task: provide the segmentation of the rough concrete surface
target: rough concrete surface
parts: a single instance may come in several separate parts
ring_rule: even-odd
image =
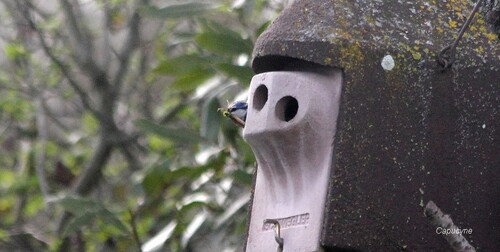
[[[445,240],[423,214],[424,205],[431,200],[461,228],[471,228],[473,232],[464,236],[478,251],[494,251],[500,247],[500,133],[500,40],[492,31],[481,15],[477,15],[457,48],[456,62],[444,73],[436,60],[438,52],[453,41],[473,6],[473,2],[462,0],[373,1],[313,0],[296,2],[282,13],[258,40],[254,52],[253,68],[258,73],[291,69],[301,71],[301,66],[314,64],[342,69],[344,76],[334,145],[331,175],[321,242],[327,250],[349,249],[364,251],[445,251],[450,248]]]

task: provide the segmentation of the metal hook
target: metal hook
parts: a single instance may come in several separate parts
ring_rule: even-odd
[[[441,50],[438,55],[438,60],[439,64],[443,67],[443,71],[444,71],[450,67],[454,62],[456,58],[455,55],[456,51],[456,47],[457,47],[459,42],[463,36],[466,30],[472,21],[472,20],[474,16],[478,10],[483,0],[478,0],[475,5],[472,11],[464,24],[460,30],[458,36],[454,41],[453,44],[447,46],[442,49]],[[449,59],[447,59],[443,56],[447,53],[449,52]]]
[[[277,252],[283,252],[284,240],[281,236],[281,228],[279,223],[278,220],[274,219],[265,219],[264,221],[265,225],[267,223],[274,224],[275,238],[275,239],[278,244]]]
[[[452,45],[448,45],[441,50],[438,55],[438,61],[441,66],[442,66],[443,70],[443,71],[449,68],[454,62],[456,58],[455,55],[456,50],[453,47],[453,51],[450,52],[450,58],[448,61],[445,57],[445,54],[452,49]]]

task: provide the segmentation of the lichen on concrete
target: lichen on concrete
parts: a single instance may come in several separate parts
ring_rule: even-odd
[[[466,0],[436,1],[398,1],[396,5],[393,1],[324,1],[298,1],[293,7],[286,10],[260,38],[253,53],[256,59],[263,56],[273,54],[302,59],[320,64],[338,67],[346,69],[357,64],[346,60],[359,61],[356,57],[345,57],[345,53],[352,49],[356,50],[355,55],[362,56],[351,44],[356,43],[364,50],[371,50],[378,52],[388,52],[401,55],[417,61],[435,61],[435,56],[439,50],[453,41],[472,8],[472,3]],[[499,39],[489,28],[482,15],[477,15],[463,39],[457,57],[464,66],[474,66],[479,61],[498,60],[500,53]],[[286,45],[302,45],[309,43],[324,43],[323,47],[331,47],[330,54],[321,53],[324,49],[304,51],[301,46],[278,52],[273,44]]]

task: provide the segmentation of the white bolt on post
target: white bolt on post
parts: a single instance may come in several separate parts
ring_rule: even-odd
[[[246,251],[251,252],[276,251],[278,246],[276,232],[283,238],[283,251],[321,251],[320,238],[332,162],[333,146],[340,100],[342,81],[342,72],[336,68],[326,72],[307,72],[303,71],[285,72],[268,72],[256,75],[252,80],[250,88],[248,112],[243,135],[252,148],[257,160],[258,166]],[[264,220],[278,220],[280,230],[276,231],[275,225]]]

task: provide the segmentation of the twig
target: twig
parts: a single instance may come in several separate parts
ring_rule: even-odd
[[[136,221],[136,217],[135,213],[131,210],[129,210],[130,218],[130,223],[132,230],[133,235],[135,243],[136,243],[138,251],[141,252],[142,252],[142,243],[139,237],[137,229]]]
[[[112,51],[114,50],[111,44],[110,32],[111,22],[112,17],[111,10],[109,7],[110,3],[108,2],[104,4],[104,22],[102,31],[103,33],[103,44],[104,52],[103,66],[106,72],[110,69],[109,68],[112,56]]]
[[[119,146],[120,151],[127,161],[129,168],[132,171],[136,171],[140,169],[139,161],[138,161],[136,156],[135,156],[133,151],[131,149],[132,145],[122,144]]]
[[[229,114],[228,117],[236,124],[240,127],[244,128],[245,126],[245,122],[239,118],[231,114]]]
[[[119,94],[121,90],[123,79],[125,76],[128,69],[131,55],[140,44],[140,35],[139,33],[140,17],[137,9],[131,19],[129,23],[129,33],[125,44],[119,56],[119,64],[120,62],[119,68],[114,78],[113,83],[114,93]]]
[[[78,178],[75,184],[73,191],[78,195],[84,195],[88,194],[95,184],[99,181],[100,177],[100,172],[107,162],[111,154],[113,148],[113,144],[112,144],[105,140],[105,136],[101,136],[98,145],[95,150],[89,163],[82,173]]]
[[[69,84],[74,90],[79,97],[82,102],[83,106],[92,113],[98,118],[102,117],[101,113],[94,108],[90,99],[88,95],[80,86],[76,81],[69,70],[67,66],[57,57],[55,55],[51,49],[48,45],[44,37],[42,32],[30,17],[25,15],[24,17],[29,24],[31,28],[35,31],[41,44],[42,48],[44,52],[59,69],[64,76],[68,81]]]
[[[50,109],[47,104],[45,99],[42,99],[41,104],[42,102],[41,106],[43,106],[43,109],[45,113],[45,115],[49,117],[51,121],[52,122],[57,126],[64,131],[68,131],[70,129],[65,125],[60,121],[60,120]]]
[[[48,140],[48,128],[47,115],[43,104],[44,96],[43,92],[36,90],[35,81],[33,77],[32,70],[28,64],[28,62],[24,62],[25,73],[24,77],[30,91],[34,94],[36,94],[36,102],[38,108],[36,114],[36,129],[38,133],[39,141],[38,147],[36,151],[36,160],[34,164],[34,169],[38,179],[40,190],[43,196],[45,203],[50,196],[48,183],[46,179],[45,169],[46,155],[46,148]],[[30,2],[23,4],[16,1],[15,6],[9,6],[13,12],[15,7],[20,15],[15,15],[23,27],[24,26],[32,26],[31,11],[35,8]],[[28,48],[31,41],[30,37],[20,36],[24,46]],[[21,21],[24,19],[25,22]]]
[[[119,67],[113,79],[113,83],[114,93],[119,94],[121,91],[123,84],[123,80],[128,70],[131,56],[140,45],[141,43],[141,36],[140,31],[141,17],[139,13],[140,6],[149,2],[145,0],[139,0],[136,5],[136,9],[133,14],[129,21],[128,25],[129,29],[127,38],[125,44],[118,55],[119,63]]]
[[[424,214],[436,228],[436,233],[441,233],[445,238],[454,251],[459,252],[476,252],[475,248],[471,245],[469,243],[462,234],[462,230],[457,227],[453,222],[450,216],[443,213],[437,206],[433,201],[429,201],[426,205],[424,210]],[[442,232],[438,232],[439,228]],[[452,231],[450,232],[444,232],[446,231]]]
[[[90,37],[88,33],[84,28],[80,27],[77,18],[73,9],[73,5],[67,0],[60,0],[63,12],[68,22],[68,29],[74,40],[76,47],[77,58],[82,66],[87,69],[88,72],[93,72],[97,66],[92,58],[92,45]]]
[[[45,111],[45,107],[43,104],[43,94],[39,94],[39,96],[37,99],[38,106],[38,110],[36,116],[36,123],[39,139],[40,139],[38,151],[37,150],[36,172],[42,194],[47,203],[49,196],[49,189],[48,184],[46,178],[45,170],[46,156],[46,148],[48,140],[48,130],[47,119]]]

